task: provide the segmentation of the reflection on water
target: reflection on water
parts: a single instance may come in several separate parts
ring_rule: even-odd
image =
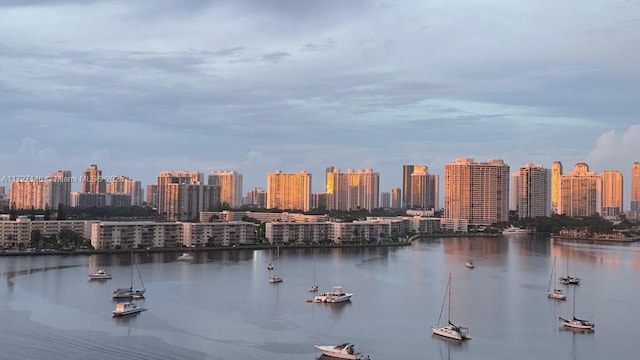
[[[628,286],[639,281],[640,244],[610,245],[556,242],[544,237],[522,236],[512,237],[424,239],[407,247],[350,249],[281,249],[279,259],[275,250],[252,250],[193,252],[195,261],[177,262],[178,253],[134,253],[147,290],[146,299],[139,302],[150,310],[130,317],[112,318],[114,303],[110,295],[115,287],[129,287],[132,267],[130,254],[79,256],[0,257],[0,275],[7,278],[0,291],[0,347],[7,358],[56,359],[80,358],[103,359],[237,359],[284,360],[311,359],[320,356],[312,345],[351,342],[373,359],[446,358],[482,360],[500,358],[536,359],[545,358],[602,358],[614,353],[620,358],[633,358],[637,352],[635,322],[639,315],[640,287]],[[558,317],[572,315],[573,291],[563,287],[569,297],[567,302],[549,301],[546,293],[554,255],[559,276],[563,276],[568,263],[572,274],[583,279],[577,294],[576,315],[596,321],[598,333],[582,333],[559,326]],[[452,311],[457,321],[469,326],[474,339],[462,343],[431,335],[430,327],[440,312],[446,280],[450,272],[454,280]],[[351,302],[331,304],[305,302],[311,295],[307,290],[313,280],[315,263],[315,277],[323,292],[337,284],[354,293]],[[276,267],[285,277],[283,284],[269,284],[266,264],[277,259]],[[114,278],[103,282],[88,281],[87,274],[105,268]],[[477,265],[472,271],[463,264],[471,259]]]

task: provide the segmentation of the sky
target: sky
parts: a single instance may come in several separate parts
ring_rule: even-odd
[[[588,162],[592,171],[620,170],[625,177],[625,208],[628,208],[629,173],[632,163],[640,159],[640,0],[493,0],[471,1],[441,0],[348,1],[250,0],[0,0],[0,176],[47,175],[61,168],[78,175],[91,164],[97,164],[105,177],[122,174],[149,184],[164,170],[202,171],[234,170],[243,174],[245,192],[254,187],[266,188],[266,174],[273,171],[298,172],[304,169],[312,174],[314,192],[323,192],[324,168],[332,165],[342,170],[371,168],[380,173],[380,192],[401,185],[403,164],[427,164],[431,173],[443,175],[444,165],[460,157],[506,160],[512,171],[529,162],[550,167],[553,160],[562,160],[566,172],[577,162]]]

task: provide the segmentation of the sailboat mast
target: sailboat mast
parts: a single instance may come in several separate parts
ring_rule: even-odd
[[[451,273],[449,274],[448,287],[448,322],[451,322],[451,291],[452,293],[451,284]]]
[[[573,315],[572,313],[573,319],[575,319],[575,301],[576,295],[575,297],[576,291],[576,287],[574,287],[573,306],[573,311],[572,309]]]
[[[133,286],[133,256],[133,252],[131,252],[131,258],[130,275],[130,287],[132,290]]]

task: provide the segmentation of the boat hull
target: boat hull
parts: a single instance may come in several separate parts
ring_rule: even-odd
[[[463,340],[468,340],[472,338],[467,334],[462,333],[451,326],[449,324],[448,326],[436,327],[432,327],[433,334],[447,338],[460,341]]]
[[[92,280],[103,280],[112,279],[112,276],[110,275],[88,275],[89,279]]]
[[[332,346],[320,346],[316,345],[315,347],[323,353],[323,355],[334,358],[342,359],[357,360],[362,360],[369,359],[369,356],[359,353],[352,354],[346,353],[336,349]]]
[[[144,311],[148,309],[144,308],[135,308],[137,309],[133,309],[124,311],[113,311],[113,316],[116,317],[125,316],[139,313]]]
[[[580,320],[573,320],[565,319],[561,317],[559,317],[559,319],[561,323],[564,327],[583,330],[594,330],[595,326],[596,325],[588,321]]]
[[[548,293],[548,297],[552,299],[561,300],[566,300],[566,298],[567,298],[565,294],[553,291],[549,291]]]

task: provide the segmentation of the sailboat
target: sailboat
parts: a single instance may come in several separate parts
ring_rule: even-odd
[[[277,274],[270,277],[269,278],[269,283],[278,283],[283,282],[283,276],[279,274]],[[277,248],[277,260],[279,260],[279,245]]]
[[[311,287],[309,288],[309,292],[317,292],[318,290],[318,286],[316,283],[316,264],[314,259],[313,276],[313,283]]]
[[[551,285],[553,281],[556,269],[556,258],[554,257],[552,270],[551,273],[547,292],[549,298],[560,300],[566,300],[566,296],[562,291],[561,289],[557,289],[554,282],[553,291]]]
[[[577,277],[573,277],[569,275],[569,260],[567,257],[567,276],[565,277],[560,277],[559,279],[560,283],[570,285],[579,285],[581,279]]]
[[[144,293],[146,292],[138,266],[134,262],[133,251],[131,254],[131,260],[132,266],[131,264],[130,287],[128,288],[118,288],[113,291],[112,298],[115,299],[140,299],[144,297]],[[134,290],[133,287],[133,269],[134,265],[135,265],[142,288]]]
[[[437,335],[448,338],[456,340],[464,340],[471,339],[471,336],[469,335],[468,328],[456,325],[451,321],[451,303],[452,299],[451,295],[452,287],[451,274],[450,272],[444,299],[438,321],[438,325],[432,328],[432,332]],[[448,306],[447,325],[441,325],[442,316],[445,305],[447,302],[448,299]]]
[[[584,330],[594,330],[595,324],[588,320],[579,319],[575,317],[575,298],[576,290],[574,287],[573,305],[573,309],[572,320],[567,319],[560,317],[558,318],[563,326],[570,328]]]

